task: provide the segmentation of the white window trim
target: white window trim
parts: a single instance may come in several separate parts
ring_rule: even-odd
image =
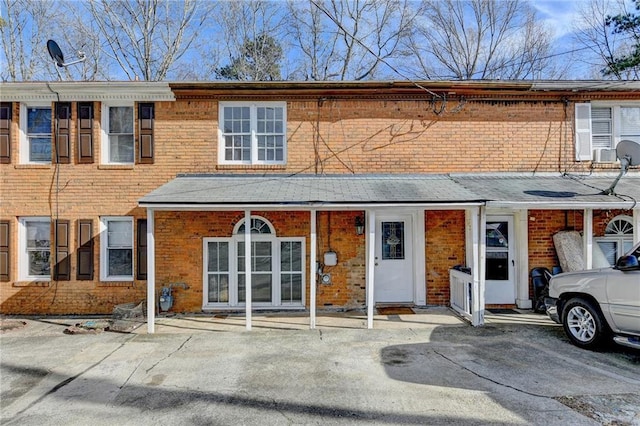
[[[595,243],[602,242],[607,242],[616,244],[617,257],[622,256],[626,251],[624,247],[625,243],[628,244],[633,245],[633,234],[634,236],[633,229],[634,223],[632,217],[627,215],[619,215],[612,218],[607,224],[605,228],[605,234],[602,236],[594,238]],[[632,232],[628,234],[606,234],[606,229],[613,221],[624,221],[632,226]]]
[[[35,164],[33,165],[51,164],[51,158],[47,161],[29,161],[30,148],[27,134],[28,116],[27,109],[31,107],[40,108],[50,108],[52,111],[52,123],[53,121],[53,106],[51,102],[43,102],[32,101],[28,102],[20,102],[20,119],[19,154],[19,160],[20,164]],[[53,143],[53,133],[51,136],[51,143]]]
[[[287,158],[287,103],[274,101],[270,102],[219,102],[218,107],[218,164],[225,165],[282,165],[286,164]],[[251,123],[250,127],[251,137],[251,161],[237,161],[225,159],[225,141],[223,135],[224,107],[246,107],[250,107],[250,119]],[[257,116],[256,107],[281,107],[283,110],[283,161],[258,161],[258,153],[256,132],[257,126]]]
[[[277,237],[270,222],[260,216],[252,216],[252,219],[261,219],[272,229],[272,234],[251,234],[251,242],[268,241],[272,243],[272,299],[273,303],[252,303],[253,309],[304,309],[306,301],[306,239],[302,237]],[[237,234],[238,229],[245,220],[241,220],[234,228],[234,235],[230,237],[203,238],[203,273],[202,277],[203,289],[203,310],[231,310],[246,307],[246,302],[238,302],[238,253],[237,249],[238,243],[244,241],[244,234]],[[227,242],[229,246],[229,303],[208,302],[208,242]],[[301,303],[282,303],[281,296],[281,242],[301,242],[301,263],[302,267],[301,276]]]
[[[110,165],[134,165],[136,156],[135,149],[135,140],[136,118],[135,103],[131,101],[111,101],[109,102],[103,102],[101,106],[101,164]],[[109,107],[132,107],[133,125],[134,154],[132,162],[111,162],[110,159],[109,127]]]
[[[135,267],[134,226],[133,217],[129,216],[104,216],[100,218],[100,280],[105,282],[114,281],[134,281]],[[116,221],[129,222],[131,227],[131,239],[132,261],[132,271],[131,275],[108,276],[108,239],[107,232],[108,228],[107,224],[112,221]]]
[[[29,281],[33,282],[46,281],[51,281],[51,275],[45,276],[35,276],[29,275],[27,248],[26,222],[45,222],[51,224],[52,222],[50,217],[37,216],[35,217],[21,217],[19,220],[18,231],[19,235],[18,242],[18,248],[19,252],[18,259],[19,264],[18,273],[18,277],[19,281]],[[54,249],[50,233],[50,252]]]

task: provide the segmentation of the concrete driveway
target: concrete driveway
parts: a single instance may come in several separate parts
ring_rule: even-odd
[[[148,335],[144,326],[130,333],[111,332],[67,334],[63,331],[81,319],[3,319],[24,322],[25,326],[5,329],[0,335],[0,407],[2,424],[31,425],[117,425],[354,424],[541,424],[593,424],[640,425],[640,352],[617,347],[596,354],[571,346],[560,328],[540,315],[523,313],[503,316],[487,315],[487,325],[474,329],[443,308],[429,308],[412,315],[377,315],[373,330],[366,330],[366,314],[319,315],[317,330],[308,330],[308,317],[293,315],[254,315],[253,331],[245,331],[243,317],[181,316],[157,319],[156,334]]]

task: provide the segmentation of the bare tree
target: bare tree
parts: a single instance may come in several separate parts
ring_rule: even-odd
[[[106,56],[116,63],[129,80],[139,79],[153,81],[163,80],[168,76],[176,62],[189,51],[190,46],[198,36],[210,10],[210,5],[206,2],[198,2],[194,0],[129,0],[116,2],[108,0],[89,0],[87,6],[92,19],[103,42],[102,50]]]
[[[607,24],[607,17],[627,13],[626,2],[622,0],[613,1],[607,0],[592,0],[583,4],[579,12],[579,19],[574,26],[574,39],[577,45],[584,53],[580,56],[579,60],[587,70],[590,78],[635,79],[640,78],[640,70],[636,69],[618,70],[610,74],[604,75],[603,71],[612,59],[632,49],[633,40],[623,34],[617,33]]]
[[[244,1],[223,2],[217,11],[215,20],[219,29],[219,34],[226,52],[222,55],[226,56],[225,65],[214,69],[212,74],[219,78],[238,78],[244,80],[283,79],[280,64],[284,51],[289,50],[284,46],[285,41],[282,36],[283,20],[283,14],[278,2],[259,0],[246,0]],[[238,74],[234,77],[234,72],[229,72],[233,69]],[[288,73],[285,69],[285,80]]]
[[[55,9],[53,0],[2,0],[2,6],[5,16],[0,19],[0,34],[2,46],[2,57],[0,61],[0,78],[4,81],[24,81],[47,78],[47,68],[51,61],[46,50],[46,42],[50,35],[48,31],[50,22],[55,20]]]
[[[471,0],[467,1],[447,0],[424,0],[420,11],[422,18],[411,34],[407,48],[415,62],[408,65],[419,71],[415,78],[488,79],[504,78],[509,79],[542,78],[558,73],[549,60],[551,49],[551,32],[538,20],[535,12],[528,3],[522,0]]]
[[[403,39],[409,35],[415,14],[408,0],[309,0],[305,2],[290,0],[288,4],[288,25],[292,42],[300,57],[298,73],[299,78],[314,80],[358,80],[378,78],[384,74],[381,64],[391,65],[402,55],[399,46]],[[387,68],[387,75],[391,74],[391,68]]]

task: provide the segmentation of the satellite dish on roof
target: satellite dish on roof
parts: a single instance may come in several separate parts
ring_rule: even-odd
[[[51,57],[56,63],[57,67],[65,67],[81,62],[85,61],[86,57],[83,51],[78,51],[78,59],[74,61],[68,63],[64,63],[64,56],[58,44],[53,40],[47,40],[47,49]]]
[[[640,165],[640,143],[629,140],[624,140],[619,142],[616,148],[616,154],[621,164],[621,169],[619,174],[615,180],[609,188],[601,193],[607,195],[615,195],[615,187],[618,182],[627,171],[630,166],[635,166]]]

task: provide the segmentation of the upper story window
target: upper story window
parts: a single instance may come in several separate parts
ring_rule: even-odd
[[[102,116],[103,141],[102,146],[102,162],[105,164],[133,164],[135,151],[134,140],[134,108],[133,104],[104,104]]]
[[[617,160],[615,149],[618,143],[623,140],[631,140],[640,143],[640,105],[631,103],[627,104],[597,103],[577,103],[576,108],[576,158],[581,161],[613,162]]]
[[[52,111],[51,104],[21,104],[20,119],[21,134],[20,155],[20,162],[26,164],[36,164],[51,163],[52,155]]]
[[[219,110],[219,164],[284,164],[286,160],[286,102],[260,102],[256,103],[244,102],[221,102]]]

